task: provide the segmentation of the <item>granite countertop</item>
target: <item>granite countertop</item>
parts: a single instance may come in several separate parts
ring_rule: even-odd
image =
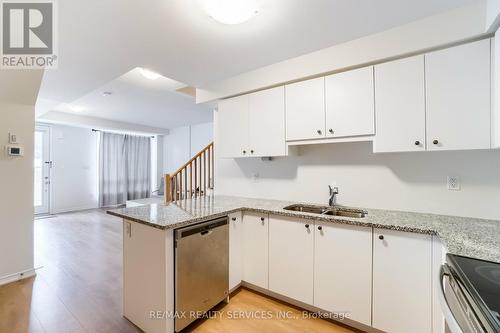
[[[160,202],[141,206],[111,210],[107,213],[163,230],[177,228],[226,215],[238,211],[248,211],[265,213],[316,220],[316,221],[354,225],[436,235],[443,241],[449,253],[493,261],[500,262],[500,221],[430,214],[372,209],[367,209],[368,215],[363,218],[354,218],[335,216],[327,216],[309,213],[283,210],[283,207],[297,203],[287,201],[256,199],[228,196],[212,196],[194,199],[190,199],[168,204]]]

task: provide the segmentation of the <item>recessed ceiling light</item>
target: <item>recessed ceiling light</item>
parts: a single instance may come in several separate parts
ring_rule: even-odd
[[[108,91],[104,91],[102,94],[103,97],[106,97],[112,95],[112,92]]]
[[[162,76],[161,75],[157,73],[150,70],[144,68],[140,68],[140,71],[142,75],[146,78],[150,80],[155,80]]]
[[[258,8],[256,0],[202,0],[202,4],[207,14],[215,20],[221,23],[230,25],[239,24],[247,21],[258,12]]]
[[[82,112],[86,109],[84,107],[76,105],[73,105],[69,108],[75,112]]]

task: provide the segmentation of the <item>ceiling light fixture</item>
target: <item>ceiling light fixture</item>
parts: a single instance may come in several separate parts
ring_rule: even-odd
[[[256,0],[202,0],[202,4],[208,15],[218,22],[229,25],[240,24],[247,21],[258,12],[258,8]]]
[[[150,70],[144,68],[140,68],[141,75],[150,80],[155,80],[161,77],[161,75],[157,73]]]

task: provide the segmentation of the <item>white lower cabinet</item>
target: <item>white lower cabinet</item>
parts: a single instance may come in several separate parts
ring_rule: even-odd
[[[159,333],[174,332],[174,317],[166,317],[162,320],[151,320],[149,314],[152,310],[164,313],[171,313],[174,309],[174,245],[173,230],[161,230],[135,222],[124,220],[123,225],[123,316],[132,322],[144,332]]]
[[[441,327],[438,316],[439,311],[433,303],[433,277],[437,272],[433,268],[433,239],[430,235],[367,227],[319,222],[291,217],[246,212],[230,214],[230,289],[234,288],[242,281],[329,312],[346,314],[349,319],[387,333],[431,333],[434,327]],[[436,267],[441,263],[434,258]]]
[[[313,304],[313,266],[314,244],[314,225],[313,221],[304,220],[287,217],[270,216],[269,221],[269,289],[274,292],[308,304]]]
[[[366,325],[371,326],[372,263],[372,228],[343,225],[318,224],[315,229],[314,252],[314,306],[335,313],[345,313],[348,318]]]
[[[429,235],[378,229],[374,229],[373,238],[373,327],[385,332],[396,333],[432,333],[432,276],[431,272],[432,262],[432,236]]]
[[[242,212],[237,212],[229,215],[229,289],[232,290],[238,286],[241,282],[243,278],[243,241],[244,233],[243,229]]]
[[[269,219],[268,214],[244,213],[243,218],[243,280],[249,283],[262,288],[268,289],[268,235]]]

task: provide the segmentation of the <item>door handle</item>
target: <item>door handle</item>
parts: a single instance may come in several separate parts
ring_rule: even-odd
[[[438,298],[441,305],[441,309],[448,327],[451,333],[462,333],[462,329],[461,329],[450,308],[446,299],[444,285],[444,279],[448,279],[452,276],[447,264],[443,264],[440,268],[439,277],[439,281]]]

